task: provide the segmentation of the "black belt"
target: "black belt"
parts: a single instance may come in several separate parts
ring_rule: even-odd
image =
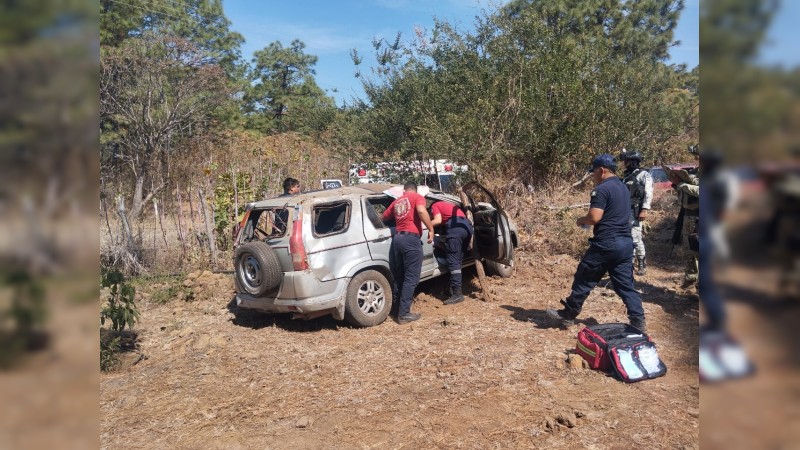
[[[397,231],[396,234],[399,235],[414,235],[412,236],[420,237],[420,235],[416,233],[412,232],[404,231]]]

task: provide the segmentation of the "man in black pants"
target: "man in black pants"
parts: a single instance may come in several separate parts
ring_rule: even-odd
[[[460,207],[456,204],[444,201],[437,201],[430,206],[433,218],[432,222],[434,226],[445,224],[446,231],[445,244],[447,266],[450,274],[450,296],[443,304],[450,305],[462,302],[464,298],[462,291],[462,266],[464,250],[469,247],[470,239],[473,233],[473,227]]]
[[[394,258],[393,274],[394,278],[393,300],[399,301],[398,323],[403,324],[417,320],[421,317],[421,313],[411,313],[411,306],[414,292],[420,279],[423,256],[423,252],[421,239],[422,231],[421,223],[424,222],[429,232],[427,242],[431,243],[433,239],[433,226],[427,211],[425,198],[417,193],[417,185],[413,182],[404,184],[404,194],[392,202],[383,213],[383,222],[394,219],[396,224],[396,232],[392,242],[392,250]]]
[[[560,301],[565,308],[558,310],[550,309],[546,311],[549,316],[562,321],[565,325],[571,324],[581,311],[584,301],[606,272],[609,273],[614,291],[621,297],[627,309],[627,314],[631,325],[646,332],[645,316],[640,295],[634,288],[632,259],[633,251],[630,222],[630,191],[615,174],[617,165],[612,155],[603,154],[594,159],[591,170],[596,187],[591,193],[590,208],[586,215],[577,219],[576,224],[580,226],[594,225],[594,237],[589,240],[590,245],[579,264],[574,277],[571,293],[565,301]]]

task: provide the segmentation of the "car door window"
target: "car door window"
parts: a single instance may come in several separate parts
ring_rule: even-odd
[[[348,201],[340,201],[338,202],[316,205],[313,208],[313,233],[315,237],[321,237],[344,233],[349,228],[350,219],[351,203]]]
[[[382,196],[378,197],[372,197],[365,199],[367,207],[366,209],[367,217],[376,229],[381,229],[391,225],[383,223],[382,216],[387,207],[391,204],[394,199],[388,196]],[[393,225],[393,221],[389,222]]]
[[[463,189],[469,200],[473,209],[473,220],[475,244],[481,257],[487,259],[495,261],[506,261],[510,259],[511,253],[511,237],[507,219],[494,196],[482,186],[476,182],[466,183]]]

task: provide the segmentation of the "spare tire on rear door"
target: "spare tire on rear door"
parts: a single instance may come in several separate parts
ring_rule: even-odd
[[[254,296],[262,296],[280,286],[282,278],[282,271],[275,251],[264,242],[249,242],[238,247],[235,252],[234,265],[235,275],[239,285],[244,293]]]

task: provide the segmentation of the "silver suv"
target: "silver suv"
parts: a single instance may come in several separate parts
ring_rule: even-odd
[[[308,192],[299,195],[279,197],[249,204],[234,243],[235,247],[234,263],[237,306],[275,313],[293,313],[296,318],[310,319],[329,314],[338,320],[346,320],[354,325],[364,327],[378,325],[386,319],[392,307],[392,273],[390,269],[391,242],[395,231],[393,224],[384,224],[381,220],[382,213],[394,199],[383,192],[394,186],[388,184],[366,184],[355,186]],[[490,192],[477,183],[469,183],[463,187],[467,206],[457,197],[433,190],[426,197],[429,206],[435,201],[443,200],[470,208],[474,213],[475,243],[478,256],[490,274],[509,278],[514,272],[514,249],[518,244],[517,229]],[[447,273],[443,247],[445,230],[436,226],[433,244],[427,244],[427,230],[423,227],[423,259],[421,282]],[[475,259],[469,251],[464,260],[464,266],[475,264]]]

